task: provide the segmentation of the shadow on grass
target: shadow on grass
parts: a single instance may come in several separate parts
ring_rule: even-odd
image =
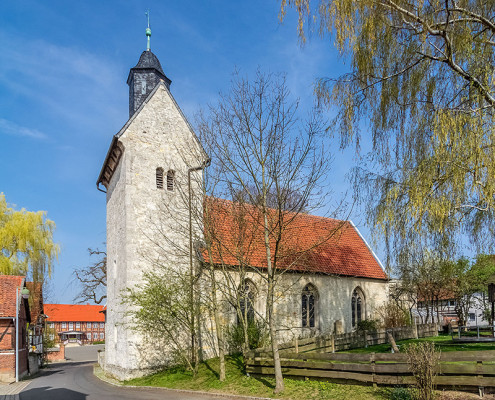
[[[208,360],[204,361],[203,360],[203,364],[207,367],[206,368],[212,372],[217,379],[219,379],[219,373],[211,367],[209,362],[208,361]]]
[[[236,366],[236,367],[241,373],[245,375],[246,374],[246,370],[244,360],[242,353],[236,353],[226,357]]]

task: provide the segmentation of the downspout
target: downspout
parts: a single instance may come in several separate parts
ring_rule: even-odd
[[[188,200],[189,222],[189,251],[190,273],[190,293],[191,307],[194,308],[194,282],[195,278],[193,260],[193,243],[192,220],[192,198],[191,177],[191,173],[196,171],[203,170],[211,164],[211,160],[209,157],[201,166],[189,168],[188,171]],[[192,359],[195,369],[196,367],[197,359],[196,361],[197,350],[195,345],[196,341],[196,332],[194,310],[193,308],[191,315],[191,321],[192,325],[191,330],[192,336],[191,340],[192,348]]]

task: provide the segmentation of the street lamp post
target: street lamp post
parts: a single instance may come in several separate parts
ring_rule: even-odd
[[[15,374],[16,382],[20,381],[19,380],[19,307],[20,309],[19,292],[22,299],[27,299],[29,296],[29,290],[25,287],[17,287],[16,290],[16,312],[15,333],[16,337],[15,342],[16,343],[15,354],[16,359],[15,362],[15,369],[16,367]]]

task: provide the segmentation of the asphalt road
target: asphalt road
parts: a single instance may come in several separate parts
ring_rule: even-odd
[[[119,399],[183,399],[196,399],[200,400],[219,399],[217,396],[178,392],[164,389],[134,388],[119,387],[104,382],[93,376],[93,365],[97,359],[97,350],[104,346],[83,346],[66,348],[66,358],[69,362],[52,364],[47,368],[42,370],[41,374],[35,378],[18,395],[2,397],[8,399],[19,400],[96,400]]]
[[[205,400],[214,399],[218,400],[220,397],[205,395],[199,395],[191,393],[184,393],[162,389],[132,388],[119,387],[111,385],[101,381],[93,375],[93,363],[83,362],[69,362],[67,363],[53,364],[48,368],[43,371],[41,375],[33,380],[19,395],[20,400],[93,400],[120,399],[197,399]]]

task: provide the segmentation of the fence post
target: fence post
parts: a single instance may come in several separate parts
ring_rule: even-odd
[[[372,380],[373,388],[376,388],[377,386],[377,385],[375,377],[375,367],[376,363],[375,362],[375,353],[373,352],[371,353],[370,354],[370,361],[372,372]]]
[[[334,353],[335,353],[335,339],[333,333],[331,336],[331,352]]]

